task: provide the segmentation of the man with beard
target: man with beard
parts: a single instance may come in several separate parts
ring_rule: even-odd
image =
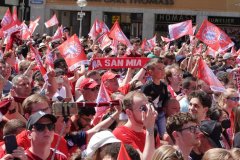
[[[130,92],[124,97],[123,102],[123,108],[125,111],[128,117],[128,121],[127,122],[124,126],[120,126],[116,128],[113,132],[114,135],[125,144],[129,144],[138,151],[141,157],[141,159],[151,159],[152,156],[155,149],[154,134],[154,126],[157,115],[157,113],[154,108],[153,105],[149,103],[148,98],[142,93],[138,91],[134,91]]]

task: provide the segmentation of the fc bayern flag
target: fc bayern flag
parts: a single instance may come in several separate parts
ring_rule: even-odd
[[[186,21],[174,24],[168,26],[169,30],[170,39],[173,40],[175,40],[183,36],[188,35],[193,35],[192,22],[192,20],[188,20]]]
[[[117,40],[117,41],[122,43],[129,47],[130,46],[131,46],[130,42],[121,29],[119,25],[118,21],[116,21],[111,29],[109,33],[109,37],[113,39]]]
[[[107,47],[111,45],[112,41],[108,36],[106,33],[102,35],[98,38],[97,42],[98,41],[100,45],[99,46],[101,50],[103,50]]]
[[[9,7],[6,12],[5,13],[5,14],[2,19],[1,24],[2,27],[5,27],[9,25],[14,21],[11,14]]]
[[[56,40],[60,40],[63,36],[63,29],[62,25],[58,27],[55,33],[52,38],[52,41]]]
[[[90,36],[93,41],[94,41],[98,38],[97,37],[101,31],[101,24],[97,18],[94,22],[94,24],[92,26],[88,35]]]
[[[212,91],[217,92],[224,92],[225,90],[224,86],[222,84],[215,75],[212,71],[204,61],[202,58],[200,58],[198,64],[199,62],[198,67],[198,78],[202,80],[207,83],[210,87]]]
[[[65,59],[70,71],[72,71],[78,67],[82,64],[87,63],[87,57],[84,51],[84,48],[82,47],[80,42],[76,34],[74,34],[74,35],[59,46],[58,47],[60,53],[63,57]]]
[[[55,54],[51,51],[50,50],[49,46],[47,46],[46,57],[45,63],[49,65],[53,70],[54,66],[54,60],[56,60]]]
[[[50,19],[46,22],[45,23],[46,28],[48,28],[58,24],[58,20],[56,14],[54,14],[51,19]]]
[[[21,39],[24,40],[28,40],[30,38],[31,34],[29,31],[29,30],[26,24],[24,23],[26,22],[22,22],[21,27],[20,36],[21,34]]]
[[[234,45],[234,44],[231,39],[227,36],[227,34],[215,25],[207,20],[205,19],[200,28],[197,34],[196,35],[197,38],[202,41],[214,50],[219,52],[223,52],[225,51]]]
[[[100,87],[96,101],[96,103],[105,102],[107,102],[111,101],[111,100],[110,96],[109,96],[107,91],[104,85],[104,83],[101,83]],[[109,106],[104,106],[102,107],[96,107],[96,113],[94,117],[93,124],[96,125],[100,122],[102,118],[106,113],[109,108]]]

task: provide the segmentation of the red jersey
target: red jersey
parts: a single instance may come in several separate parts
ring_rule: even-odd
[[[29,160],[42,160],[41,158],[35,155],[29,150],[27,149],[25,152],[28,159]],[[67,157],[62,153],[57,150],[54,157],[54,160],[67,160]],[[54,149],[51,148],[50,151],[51,151],[50,154],[46,160],[51,160],[53,153]]]
[[[119,126],[121,127],[117,127],[113,132],[114,136],[115,135],[117,139],[121,140],[124,144],[128,144],[132,146],[134,149],[138,149],[142,152],[143,152],[145,144],[146,134],[145,130],[144,132],[136,132],[125,126]]]

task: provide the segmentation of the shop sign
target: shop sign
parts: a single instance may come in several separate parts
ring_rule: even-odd
[[[181,15],[165,14],[156,14],[155,21],[156,19],[156,23],[167,23],[167,24],[180,22],[188,20],[192,20],[192,23],[195,24],[196,22],[196,16],[194,15]]]
[[[212,16],[208,16],[208,21],[217,25],[224,25],[239,26],[240,24],[240,18],[234,17],[226,17]]]
[[[43,4],[44,0],[30,0],[30,3],[33,4]]]
[[[168,5],[172,5],[174,4],[174,0],[87,0],[90,1],[95,2],[99,2],[114,3],[123,3],[130,4],[128,3],[133,4],[157,4]]]

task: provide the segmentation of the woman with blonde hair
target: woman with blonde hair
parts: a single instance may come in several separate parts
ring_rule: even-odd
[[[230,151],[231,154],[234,160],[238,160],[240,156],[240,148],[232,148]]]
[[[169,145],[164,145],[160,147],[157,150],[156,149],[152,158],[152,160],[184,160],[181,152],[174,148],[173,146]]]
[[[205,153],[202,159],[203,160],[234,160],[234,159],[231,154],[230,151],[226,150],[227,149],[217,148],[212,148],[214,149],[210,149],[206,152]]]

